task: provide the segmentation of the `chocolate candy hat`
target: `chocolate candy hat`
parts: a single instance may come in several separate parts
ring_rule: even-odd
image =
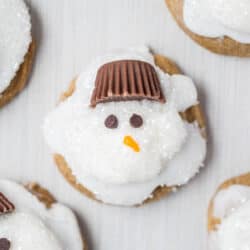
[[[91,100],[91,106],[94,107],[99,103],[109,102],[114,101],[118,101],[141,100],[146,99],[165,103],[165,98],[162,92],[159,80],[155,71],[154,67],[148,63],[136,60],[119,60],[121,61],[116,61],[105,64],[99,68],[96,78],[95,85]]]

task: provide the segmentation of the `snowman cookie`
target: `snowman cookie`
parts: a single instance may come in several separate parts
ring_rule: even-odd
[[[0,74],[0,108],[7,103],[24,88],[27,82],[32,63],[35,47],[34,43],[31,36],[31,24],[30,15],[27,7],[23,0],[1,0],[0,3]]]
[[[202,46],[213,52],[221,54],[244,57],[250,57],[250,28],[249,24],[250,20],[250,2],[247,0],[165,0],[168,7],[171,13],[180,27],[195,41]]]
[[[209,206],[208,213],[208,220],[209,242],[210,249],[223,250],[229,250],[227,249],[237,250],[250,249],[250,237],[249,239],[250,231],[250,174],[248,173],[243,175],[233,178],[224,182],[218,189],[215,195],[211,201]]]
[[[81,250],[86,249],[84,245],[77,221],[71,210],[56,202],[49,192],[38,185],[33,183],[28,185],[25,187],[8,180],[0,180],[0,250],[22,250],[20,249],[31,250],[61,250],[65,249],[76,250]]]
[[[55,110],[46,117],[44,127],[45,138],[55,155],[55,161],[61,171],[68,181],[81,191],[90,197],[106,203],[120,205],[138,205],[150,200],[154,200],[188,182],[199,170],[203,163],[206,153],[205,125],[198,100],[195,86],[190,78],[180,74],[178,68],[169,60],[159,55],[153,56],[147,47],[141,47],[115,51],[102,57],[97,58],[71,85],[69,89],[63,96],[62,101]]]

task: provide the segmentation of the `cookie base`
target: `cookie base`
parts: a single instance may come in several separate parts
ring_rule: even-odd
[[[44,204],[48,209],[51,208],[52,205],[57,202],[50,192],[47,190],[43,188],[38,184],[34,182],[32,182],[25,185],[25,187],[26,189],[35,196],[36,196],[38,200]]]
[[[0,108],[11,101],[25,86],[27,84],[32,65],[33,60],[35,52],[35,43],[36,42],[32,41],[29,47],[29,49],[25,56],[24,61],[21,65],[13,80],[11,82],[9,86],[1,93],[0,94]]]
[[[224,189],[226,189],[232,185],[236,185],[237,184],[239,185],[250,186],[250,173],[248,173],[230,179],[222,183],[218,188],[215,194],[211,200],[209,204],[207,218],[207,226],[208,232],[216,231],[217,226],[222,223],[220,219],[215,217],[214,214],[213,209],[214,211],[213,202],[215,197],[218,192]]]
[[[68,182],[75,188],[79,191],[84,194],[88,197],[97,201],[102,202],[96,198],[94,193],[89,190],[82,184],[78,183],[77,178],[73,174],[70,167],[67,163],[63,156],[59,154],[54,154],[54,160],[59,170]],[[183,120],[192,123],[196,121],[199,126],[202,136],[206,139],[205,119],[201,108],[199,104],[198,104],[181,113],[180,114]],[[171,75],[174,74],[181,74],[181,72],[177,65],[169,59],[161,55],[154,55],[155,64],[159,67],[165,72]],[[150,196],[150,198],[146,199],[142,204],[138,204],[138,206],[154,201],[156,201],[165,196],[169,194],[177,188],[175,185],[170,187],[166,186],[160,186],[155,188],[155,189]],[[60,102],[64,101],[73,94],[76,88],[76,78],[70,84],[67,90],[62,94],[60,98]]]
[[[199,34],[194,33],[190,30],[187,27],[184,22],[183,17],[183,4],[184,0],[165,0],[169,10],[177,23],[184,32],[193,40],[203,47],[215,53],[233,56],[244,57],[250,57],[250,44],[243,44],[236,41],[230,38],[225,36],[224,38],[210,38],[198,35]]]

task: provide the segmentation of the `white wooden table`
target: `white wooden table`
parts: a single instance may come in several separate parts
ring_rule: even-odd
[[[38,46],[37,55],[29,85],[13,102],[0,111],[0,176],[23,182],[36,181],[51,190],[58,199],[73,208],[77,213],[91,250],[164,250],[206,250],[206,213],[208,202],[218,184],[225,179],[237,174],[250,171],[250,59],[239,59],[214,55],[196,45],[179,29],[172,19],[163,0],[26,0],[31,8],[34,33]],[[44,115],[54,107],[59,95],[73,77],[83,70],[91,59],[97,55],[113,48],[147,43],[154,51],[169,56],[179,64],[183,71],[194,79],[199,89],[201,98],[209,123],[209,149],[206,166],[198,176],[187,186],[175,194],[158,202],[139,208],[124,208],[102,205],[86,198],[73,189],[61,176],[54,165],[48,148],[43,139],[41,128]]]

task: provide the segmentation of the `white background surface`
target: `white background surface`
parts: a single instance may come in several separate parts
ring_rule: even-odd
[[[31,8],[34,36],[38,45],[38,49],[29,85],[12,103],[0,110],[0,177],[7,177],[21,182],[36,181],[51,190],[57,199],[67,204],[76,211],[91,250],[164,250],[206,250],[206,213],[208,202],[218,184],[227,178],[250,170],[250,71],[250,59],[242,59],[219,56],[211,53],[195,44],[179,29],[172,19],[163,0],[27,0]],[[71,79],[84,69],[90,60],[97,55],[113,48],[144,44],[149,44],[154,51],[170,57],[177,62],[183,71],[194,79],[199,89],[201,100],[205,110],[209,126],[209,149],[206,166],[192,182],[175,194],[158,202],[139,208],[124,208],[102,205],[86,198],[73,189],[63,178],[57,170],[42,136],[41,129],[43,119],[47,112],[53,108],[60,94],[66,87]]]

